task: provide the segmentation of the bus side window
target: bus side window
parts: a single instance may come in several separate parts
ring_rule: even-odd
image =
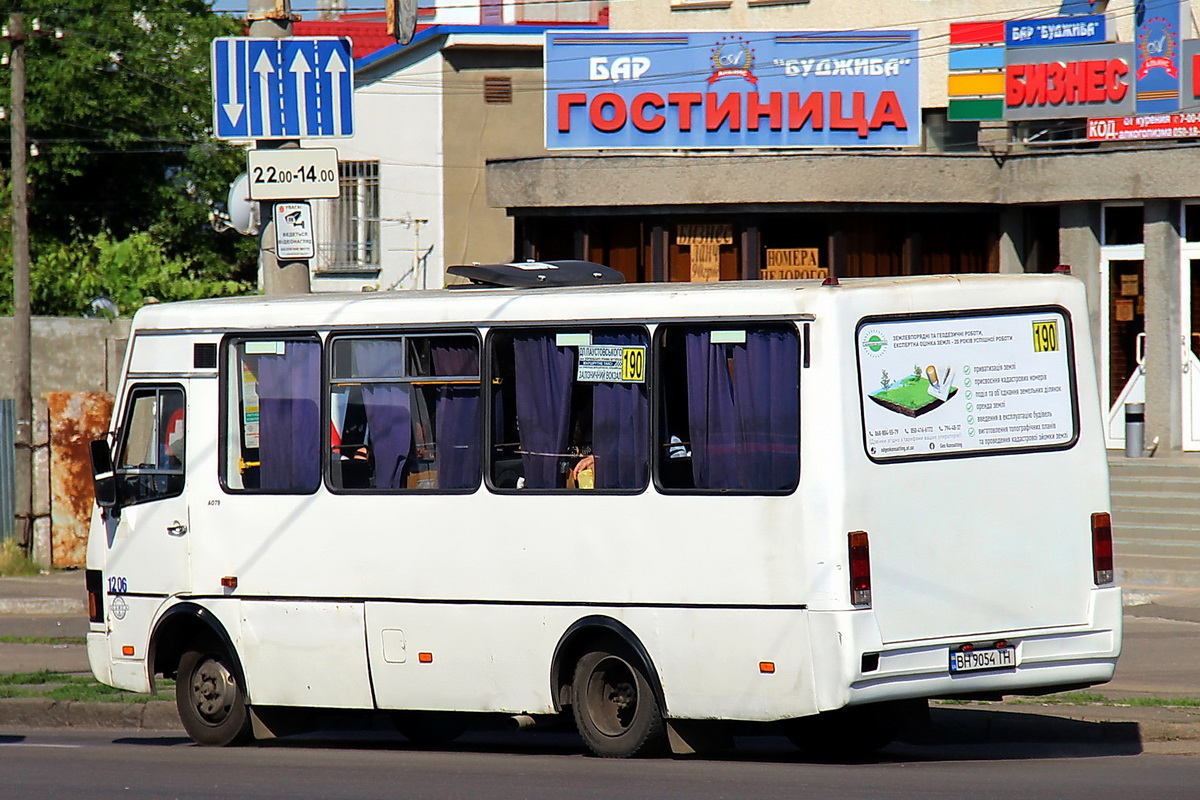
[[[226,450],[222,464],[222,478],[226,489],[283,493],[312,493],[320,484],[321,404],[320,360],[321,346],[317,339],[246,339],[233,341],[228,349],[229,377],[223,412],[226,426]]]
[[[121,505],[132,505],[175,496],[182,493],[184,482],[185,434],[185,410],[184,393],[180,388],[154,387],[137,387],[132,391],[125,420],[120,432],[115,468]]]
[[[648,482],[649,446],[649,401],[644,364],[649,340],[645,328],[606,326],[584,330],[528,329],[495,332],[491,337],[493,426],[490,453],[491,485],[497,489],[642,491]]]
[[[414,489],[450,491],[475,489],[478,485],[480,422],[478,339],[467,335],[408,335],[340,337],[331,340],[330,397],[330,486],[335,490],[371,490],[392,492]]]
[[[725,327],[676,324],[660,326],[656,338],[660,424],[655,458],[657,479],[661,488],[707,492],[736,491],[767,493],[790,491],[797,485],[799,464],[799,342],[794,324],[759,323]]]

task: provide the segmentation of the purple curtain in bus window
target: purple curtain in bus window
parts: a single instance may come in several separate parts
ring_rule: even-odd
[[[596,383],[593,390],[593,454],[595,458],[595,488],[600,489],[639,489],[645,487],[649,455],[649,402],[646,383]],[[632,345],[647,345],[645,334],[597,334],[594,340],[596,344]]]
[[[436,408],[435,437],[437,452],[437,480],[439,489],[462,489],[475,488],[478,484],[480,468],[479,434],[480,430],[480,397],[478,385],[443,386],[437,395]],[[458,342],[448,339],[439,341],[431,349],[434,371],[439,376],[475,376],[479,374],[478,343],[465,338]]]
[[[798,473],[799,425],[798,391],[799,373],[799,341],[794,331],[769,328],[748,333],[746,347],[734,347],[734,404],[739,410],[748,445],[744,458],[743,467],[752,480],[751,488],[764,490],[785,489],[794,486]]]
[[[515,399],[526,488],[545,489],[563,487],[563,478],[559,466],[567,444],[572,381],[574,377],[575,353],[573,349],[556,347],[554,334],[544,335],[516,335],[513,342],[516,390]]]
[[[320,480],[320,346],[317,342],[287,341],[284,355],[265,355],[258,358],[259,432],[260,488],[264,490],[290,492],[312,492],[318,487]]]
[[[781,330],[750,330],[744,344],[710,344],[708,332],[687,333],[686,338],[688,369],[688,401],[694,482],[698,489],[774,490],[793,486],[798,469],[798,340],[793,333]]]
[[[367,419],[369,442],[375,467],[375,489],[398,489],[404,486],[404,470],[412,445],[412,428],[409,391],[407,386],[391,384],[364,384],[362,388],[363,404]],[[404,359],[404,348],[402,340],[352,340],[351,345],[353,376],[360,378],[397,378],[403,375]]]

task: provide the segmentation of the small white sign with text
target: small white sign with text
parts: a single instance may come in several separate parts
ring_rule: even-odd
[[[290,260],[307,260],[315,257],[315,238],[312,222],[311,205],[307,202],[279,202],[274,205],[274,223],[276,238],[276,258],[281,261]]]

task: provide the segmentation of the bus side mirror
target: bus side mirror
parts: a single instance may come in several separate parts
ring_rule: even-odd
[[[98,439],[90,442],[90,450],[95,498],[98,506],[107,509],[114,509],[118,506],[117,483],[113,467],[111,451],[108,442],[104,439]]]

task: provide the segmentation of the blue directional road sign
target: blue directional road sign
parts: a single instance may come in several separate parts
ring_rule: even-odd
[[[334,37],[297,37],[280,39],[233,37],[215,38],[212,44],[212,78],[215,137],[223,139],[265,139],[344,138],[354,135],[353,102],[353,64],[350,39]]]

